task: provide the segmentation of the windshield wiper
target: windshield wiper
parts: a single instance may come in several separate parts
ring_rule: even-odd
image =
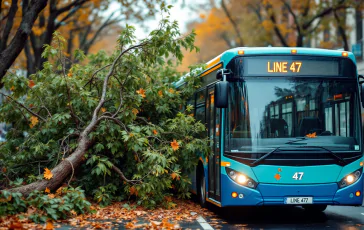
[[[276,148],[270,152],[267,153],[255,161],[251,163],[251,165],[255,165],[260,162],[267,158],[267,157],[273,153],[281,148],[282,147],[278,147]]]
[[[303,147],[299,147],[302,148],[320,148],[325,150],[333,156],[340,164],[341,165],[346,165],[346,161],[341,157],[335,153],[328,149],[324,147],[320,146],[305,146]]]
[[[286,143],[284,144],[292,144],[296,142],[302,141],[303,140],[307,140],[307,138],[303,137],[296,137],[296,140],[293,140],[289,141]],[[308,144],[306,143],[299,143],[302,144]]]

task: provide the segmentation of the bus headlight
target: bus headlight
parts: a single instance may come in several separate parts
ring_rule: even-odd
[[[231,169],[227,167],[225,167],[227,175],[234,181],[239,184],[243,186],[244,186],[255,189],[257,185],[257,181],[256,183],[254,180],[247,176],[243,174]]]
[[[343,188],[354,183],[355,182],[360,178],[362,171],[362,167],[361,169],[354,171],[356,172],[350,173],[351,174],[345,176],[339,183],[339,188]]]

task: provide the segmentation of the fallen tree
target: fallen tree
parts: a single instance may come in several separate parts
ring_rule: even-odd
[[[196,122],[190,114],[193,107],[184,108],[185,100],[191,96],[198,79],[192,74],[187,80],[186,86],[178,90],[174,88],[172,82],[176,80],[178,75],[170,58],[175,58],[178,62],[182,60],[182,47],[194,51],[194,33],[181,37],[177,23],[164,19],[157,30],[152,31],[148,37],[138,42],[134,36],[134,28],[129,26],[121,33],[115,53],[110,57],[103,53],[91,55],[86,65],[74,64],[70,69],[66,69],[66,58],[63,53],[65,40],[55,33],[53,46],[46,46],[43,55],[54,61],[45,63],[44,69],[31,76],[30,80],[19,76],[4,79],[4,85],[12,94],[3,94],[5,101],[0,110],[0,120],[13,124],[7,135],[7,141],[0,148],[0,165],[3,169],[0,179],[7,184],[5,189],[28,196],[33,190],[46,191],[56,191],[65,181],[69,185],[83,186],[88,195],[93,195],[96,201],[105,204],[135,195],[139,203],[151,207],[166,200],[167,207],[171,202],[166,198],[173,187],[181,197],[189,196],[188,190],[189,182],[187,175],[197,162],[195,152],[200,151],[207,152],[206,140],[194,137],[205,129],[203,124]],[[86,58],[81,51],[75,51],[74,55],[79,63],[84,63]],[[15,178],[22,178],[23,185],[15,188],[14,183]]]

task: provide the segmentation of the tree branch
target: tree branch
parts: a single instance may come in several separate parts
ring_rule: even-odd
[[[12,0],[12,2],[11,6],[9,10],[8,17],[3,33],[1,39],[0,48],[0,52],[2,52],[5,48],[7,44],[10,33],[13,26],[15,16],[18,9],[17,2],[18,4],[18,0]]]
[[[3,78],[7,71],[11,66],[22,50],[29,35],[31,33],[32,27],[40,11],[44,9],[47,4],[47,0],[32,0],[23,17],[20,25],[15,35],[12,39],[9,45],[0,54],[0,80]]]
[[[140,180],[131,180],[127,179],[121,170],[114,165],[112,165],[112,169],[120,176],[122,180],[128,183],[139,183],[142,181]]]
[[[71,8],[76,6],[80,6],[89,0],[74,0],[76,1],[72,2],[69,4],[63,7],[64,8],[57,9],[57,15],[59,15],[65,12],[70,10]]]
[[[294,20],[297,30],[298,34],[302,34],[301,27],[298,21],[297,16],[293,11],[290,5],[291,4],[288,4],[285,0],[281,0],[281,1],[288,10],[289,12],[292,16]]]
[[[315,15],[309,20],[302,25],[302,29],[304,30],[310,27],[313,22],[314,21],[319,18],[321,18],[331,13],[335,10],[341,9],[345,9],[349,7],[345,5],[345,0],[340,0],[337,4],[330,7],[324,9],[320,12]]]
[[[43,121],[46,122],[46,119],[34,112],[27,107],[23,104],[17,101],[10,96],[5,94],[1,92],[0,93],[0,94],[7,98],[9,98],[18,105],[25,109],[26,110],[31,114],[36,117],[37,117]]]
[[[243,38],[242,38],[239,27],[238,26],[234,19],[232,17],[230,13],[227,8],[224,0],[221,0],[221,5],[225,13],[232,25],[239,41],[239,46],[244,46]]]

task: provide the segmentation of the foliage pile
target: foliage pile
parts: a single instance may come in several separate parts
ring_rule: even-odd
[[[21,193],[12,193],[8,191],[2,191],[0,195],[0,216],[13,215],[19,213],[23,213],[19,218],[27,218],[37,223],[41,222],[45,222],[50,219],[54,220],[63,219],[76,215],[85,213],[90,211],[91,204],[86,199],[84,195],[84,191],[79,188],[72,188],[60,187],[55,194],[49,192],[37,191],[32,192],[28,197],[24,199]]]
[[[86,191],[86,196],[91,196],[102,205],[107,205],[114,201],[135,198],[137,204],[152,208],[160,204],[170,208],[175,205],[172,201],[164,198],[174,193],[182,198],[189,197],[188,189],[190,182],[188,175],[197,163],[196,151],[207,154],[208,150],[206,140],[195,137],[205,130],[205,125],[195,121],[191,115],[192,107],[185,108],[185,102],[192,94],[199,81],[194,73],[185,79],[187,83],[184,87],[176,89],[173,84],[178,78],[174,63],[183,60],[182,49],[198,50],[193,44],[195,37],[194,33],[181,37],[177,22],[170,22],[168,16],[162,20],[158,29],[151,32],[145,40],[137,41],[134,35],[135,29],[127,25],[120,35],[117,48],[113,55],[109,56],[102,52],[86,57],[79,49],[73,53],[76,61],[68,70],[66,66],[67,58],[64,54],[65,41],[58,33],[54,35],[52,46],[46,46],[42,56],[54,61],[45,62],[43,68],[29,79],[15,75],[5,78],[3,82],[9,93],[2,93],[5,101],[0,108],[0,120],[12,125],[7,134],[7,141],[0,146],[0,166],[3,170],[0,176],[2,188],[21,193],[26,196],[34,190],[54,192],[65,182],[71,187],[79,186]],[[32,200],[32,205],[38,205],[45,201],[43,196]],[[62,204],[53,200],[54,204],[59,210]],[[53,214],[62,218],[62,214],[55,210]],[[162,11],[167,12],[169,7],[162,6]],[[30,197],[38,196],[38,193],[32,193]],[[14,186],[16,180],[20,186]]]
[[[175,204],[176,202],[176,207],[169,209],[161,209],[161,208],[150,210],[138,205],[134,202],[116,202],[106,207],[95,206],[91,206],[92,212],[85,214],[77,215],[73,214],[66,220],[48,220],[46,224],[38,224],[30,222],[27,213],[21,215],[0,219],[0,229],[5,228],[15,227],[27,229],[40,229],[46,227],[46,229],[50,229],[62,227],[84,228],[103,229],[125,228],[128,229],[182,229],[180,223],[182,222],[187,223],[196,221],[199,216],[208,217],[215,222],[220,219],[216,219],[216,214],[206,209],[202,209],[197,203],[190,201],[184,201],[172,198],[167,199],[172,199]],[[219,228],[218,223],[214,227]]]

